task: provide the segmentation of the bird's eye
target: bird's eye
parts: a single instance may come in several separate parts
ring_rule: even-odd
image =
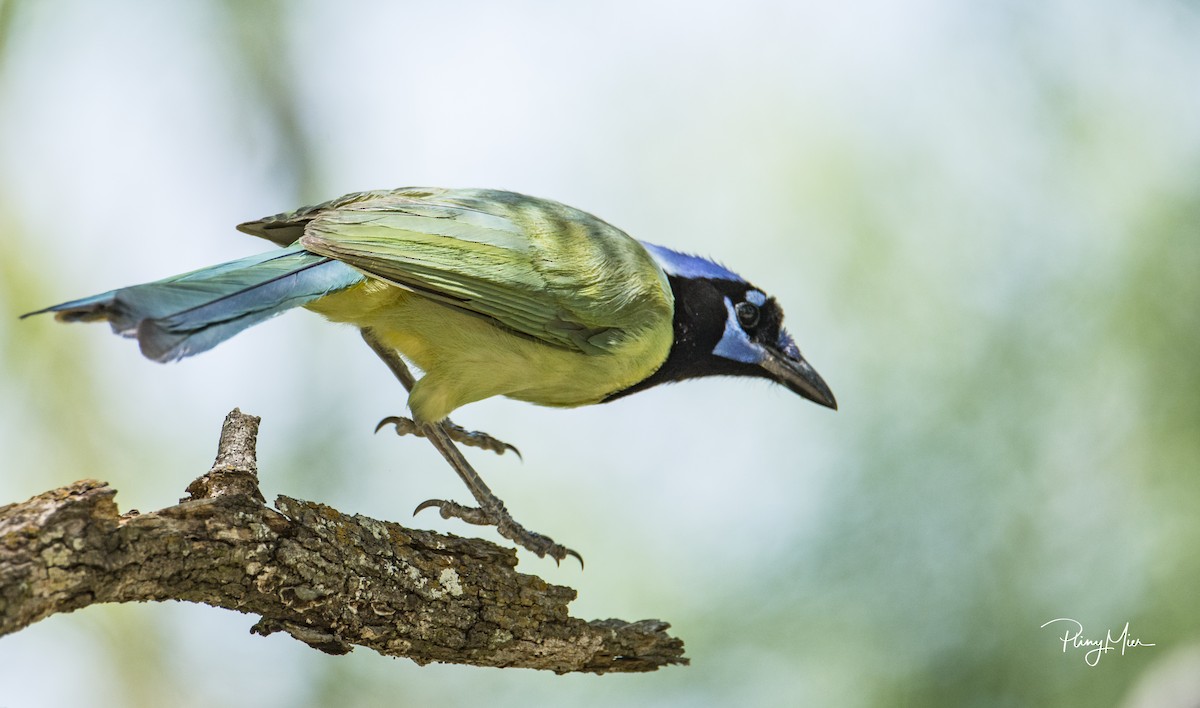
[[[759,322],[760,316],[759,308],[749,302],[743,301],[736,304],[735,309],[739,322],[743,328],[749,330],[756,326]]]

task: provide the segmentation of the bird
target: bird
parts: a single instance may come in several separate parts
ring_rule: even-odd
[[[409,418],[389,415],[375,430],[394,423],[397,433],[426,437],[464,481],[478,506],[431,498],[416,509],[437,508],[443,517],[494,527],[503,536],[542,557],[583,559],[577,552],[517,523],[454,443],[504,452],[516,448],[487,434],[463,429],[448,419],[452,411],[495,395],[556,408],[606,403],[661,384],[717,375],[768,379],[821,406],[837,410],[834,393],[804,357],[783,323],[783,311],[776,299],[716,261],[639,240],[591,214],[551,200],[501,190],[409,187],[356,193],[238,225],[239,231],[271,241],[281,248],[180,275],[73,300],[22,315],[52,313],[63,322],[107,321],[116,334],[136,339],[144,356],[156,362],[176,361],[205,351],[247,328],[290,309],[304,307],[334,322],[352,324],[408,391]],[[424,374],[418,380],[409,369],[409,362]]]

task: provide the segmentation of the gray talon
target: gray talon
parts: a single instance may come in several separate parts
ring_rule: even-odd
[[[430,499],[423,502],[416,507],[413,512],[413,516],[417,515],[422,511],[429,508],[436,507],[441,508],[446,502],[442,500],[434,499]]]
[[[452,439],[462,444],[488,450],[501,455],[508,451],[513,451],[523,462],[523,457],[517,447],[479,431],[469,431],[446,419],[445,424],[447,431]]]
[[[398,416],[388,416],[381,420],[377,425],[374,432],[377,433],[388,424],[395,425],[395,431],[398,436],[411,435],[423,436],[415,422],[410,419]]]
[[[523,456],[517,447],[480,431],[470,431],[446,419],[443,424],[451,439],[461,444],[494,452],[501,455],[508,451],[512,451],[517,457],[523,461]],[[413,435],[420,437],[426,437],[420,425],[411,419],[399,416],[388,416],[380,421],[375,428],[376,433],[389,424],[394,425],[396,434],[400,436]]]
[[[478,507],[469,507],[456,502],[437,499],[430,499],[418,505],[414,511],[414,515],[428,508],[437,508],[441,517],[445,519],[455,518],[474,525],[494,526],[500,535],[511,540],[540,557],[551,556],[559,565],[566,556],[573,556],[579,561],[582,569],[585,564],[580,554],[555,542],[545,535],[529,531],[516,522],[503,506],[491,511]]]
[[[418,505],[414,512],[414,516],[421,511],[428,508],[438,508],[440,516],[445,519],[456,518],[474,525],[493,526],[497,525],[493,518],[481,509],[476,507],[470,507],[450,501],[435,499],[430,499]]]

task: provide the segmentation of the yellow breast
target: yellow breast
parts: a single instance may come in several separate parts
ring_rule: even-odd
[[[425,372],[409,396],[409,408],[419,421],[440,421],[461,405],[498,395],[548,406],[570,407],[595,403],[650,376],[665,361],[673,340],[668,323],[666,330],[631,334],[622,345],[604,354],[588,354],[552,346],[499,327],[493,320],[462,311],[381,281],[369,279],[362,284],[310,303],[307,307],[329,319],[372,329],[385,341]]]

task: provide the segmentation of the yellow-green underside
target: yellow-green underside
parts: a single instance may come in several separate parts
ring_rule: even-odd
[[[529,337],[511,333],[487,318],[465,312],[379,280],[368,278],[364,283],[327,296],[305,306],[331,320],[373,329],[381,338],[425,372],[409,396],[409,409],[421,421],[440,421],[461,405],[499,395],[546,406],[569,407],[593,404],[652,375],[666,359],[674,337],[670,325],[661,321],[641,332],[629,332],[620,345],[605,353],[589,354],[545,344]]]

